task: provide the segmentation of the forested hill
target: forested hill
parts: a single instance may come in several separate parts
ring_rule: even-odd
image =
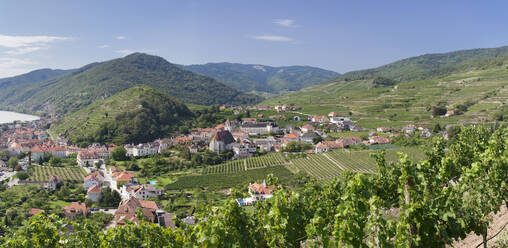
[[[51,127],[51,131],[55,134],[65,134],[73,143],[110,142],[121,144],[133,142],[147,142],[162,137],[171,133],[178,129],[179,125],[183,125],[184,122],[193,118],[194,114],[182,103],[165,94],[145,85],[139,85],[116,94],[104,100],[100,100],[89,106],[61,119]]]
[[[212,77],[231,87],[248,92],[255,91],[259,92],[278,93],[282,91],[293,91],[323,82],[341,75],[335,72],[314,67],[306,66],[273,67],[264,65],[229,63],[206,63],[208,64],[181,66],[181,67],[206,76]]]
[[[408,81],[428,79],[446,76],[452,73],[485,68],[496,66],[500,66],[504,64],[508,61],[508,46],[496,48],[488,48],[465,50],[456,51],[447,53],[427,54],[415,57],[408,58],[375,68],[350,72],[346,73],[342,75],[334,81],[347,80],[365,79],[366,77],[379,76],[399,81]]]
[[[6,90],[10,86],[14,85],[18,85],[18,86],[22,85],[26,86],[28,84],[36,83],[54,78],[55,78],[64,74],[73,71],[71,70],[49,69],[38,69],[40,70],[35,70],[27,73],[16,76],[5,78],[0,78],[0,90]]]
[[[177,66],[168,62],[160,57],[139,53],[135,53],[125,57],[104,62],[91,64],[76,70],[61,77],[29,85],[25,87],[14,86],[6,87],[12,94],[5,94],[4,91],[0,92],[0,107],[30,112],[41,110],[45,112],[64,114],[72,112],[89,105],[98,99],[105,98],[139,84],[145,84],[187,103],[207,105],[230,103],[237,104],[252,104],[262,100],[259,96],[246,94],[238,90],[227,86],[214,79],[181,69]]]

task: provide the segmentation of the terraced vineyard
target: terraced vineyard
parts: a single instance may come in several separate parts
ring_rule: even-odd
[[[86,174],[85,170],[81,168],[77,167],[55,167],[39,166],[35,166],[31,169],[30,174],[31,174],[27,181],[46,181],[53,175],[59,176],[63,180],[69,181],[78,182],[82,181]]]
[[[300,171],[304,171],[309,175],[317,179],[322,180],[330,179],[336,177],[340,175],[342,170],[339,166],[322,154],[315,154],[309,156],[305,158],[301,158],[293,160],[291,165],[288,166],[292,166],[296,167]]]
[[[204,174],[220,174],[235,173],[248,170],[255,169],[263,168],[280,165],[285,165],[286,161],[283,155],[279,153],[271,153],[264,156],[247,158],[248,159],[236,160],[230,161],[223,164],[208,167],[204,170]]]
[[[367,150],[356,151],[346,150],[336,150],[330,152],[311,155],[307,157],[294,160],[291,163],[288,167],[293,167],[300,171],[302,171],[315,178],[321,180],[327,180],[339,176],[343,170],[347,170],[355,172],[366,173],[375,173],[377,169],[375,159],[370,156],[371,153],[375,153],[377,151]],[[386,151],[386,157],[387,161],[392,162],[398,161],[398,153],[401,152],[409,155],[410,159],[414,161],[418,161],[424,159],[424,154],[421,148],[400,148],[396,149],[391,149]]]
[[[294,173],[302,171],[316,178],[325,180],[339,176],[343,170],[348,170],[363,173],[375,173],[377,169],[375,163],[375,159],[369,155],[378,151],[371,150],[361,150],[357,151],[347,150],[337,150],[329,152],[311,155],[305,158],[294,159],[289,163],[281,153],[270,153],[264,156],[247,158],[248,159],[230,161],[226,163],[214,166],[207,167],[202,174],[232,174],[249,170],[282,165],[286,165],[287,168]],[[424,154],[421,148],[398,148],[396,149],[390,149],[386,150],[386,157],[387,161],[392,162],[398,161],[398,153],[401,152],[409,155],[410,159],[416,161],[424,159]]]

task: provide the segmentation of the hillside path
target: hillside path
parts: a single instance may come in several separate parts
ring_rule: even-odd
[[[337,166],[342,170],[346,170],[345,169],[343,166],[333,159],[329,157],[329,155],[325,153],[322,153],[325,157]]]

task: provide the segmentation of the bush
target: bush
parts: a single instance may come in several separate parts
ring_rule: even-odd
[[[29,174],[27,172],[21,171],[16,173],[16,177],[20,179],[21,180],[25,180],[29,178]]]

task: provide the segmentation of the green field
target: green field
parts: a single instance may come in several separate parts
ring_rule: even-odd
[[[28,181],[46,181],[53,175],[59,176],[62,180],[67,181],[78,182],[82,182],[84,177],[87,175],[84,169],[79,167],[55,167],[39,166],[35,166],[29,170],[30,178],[29,176]]]

